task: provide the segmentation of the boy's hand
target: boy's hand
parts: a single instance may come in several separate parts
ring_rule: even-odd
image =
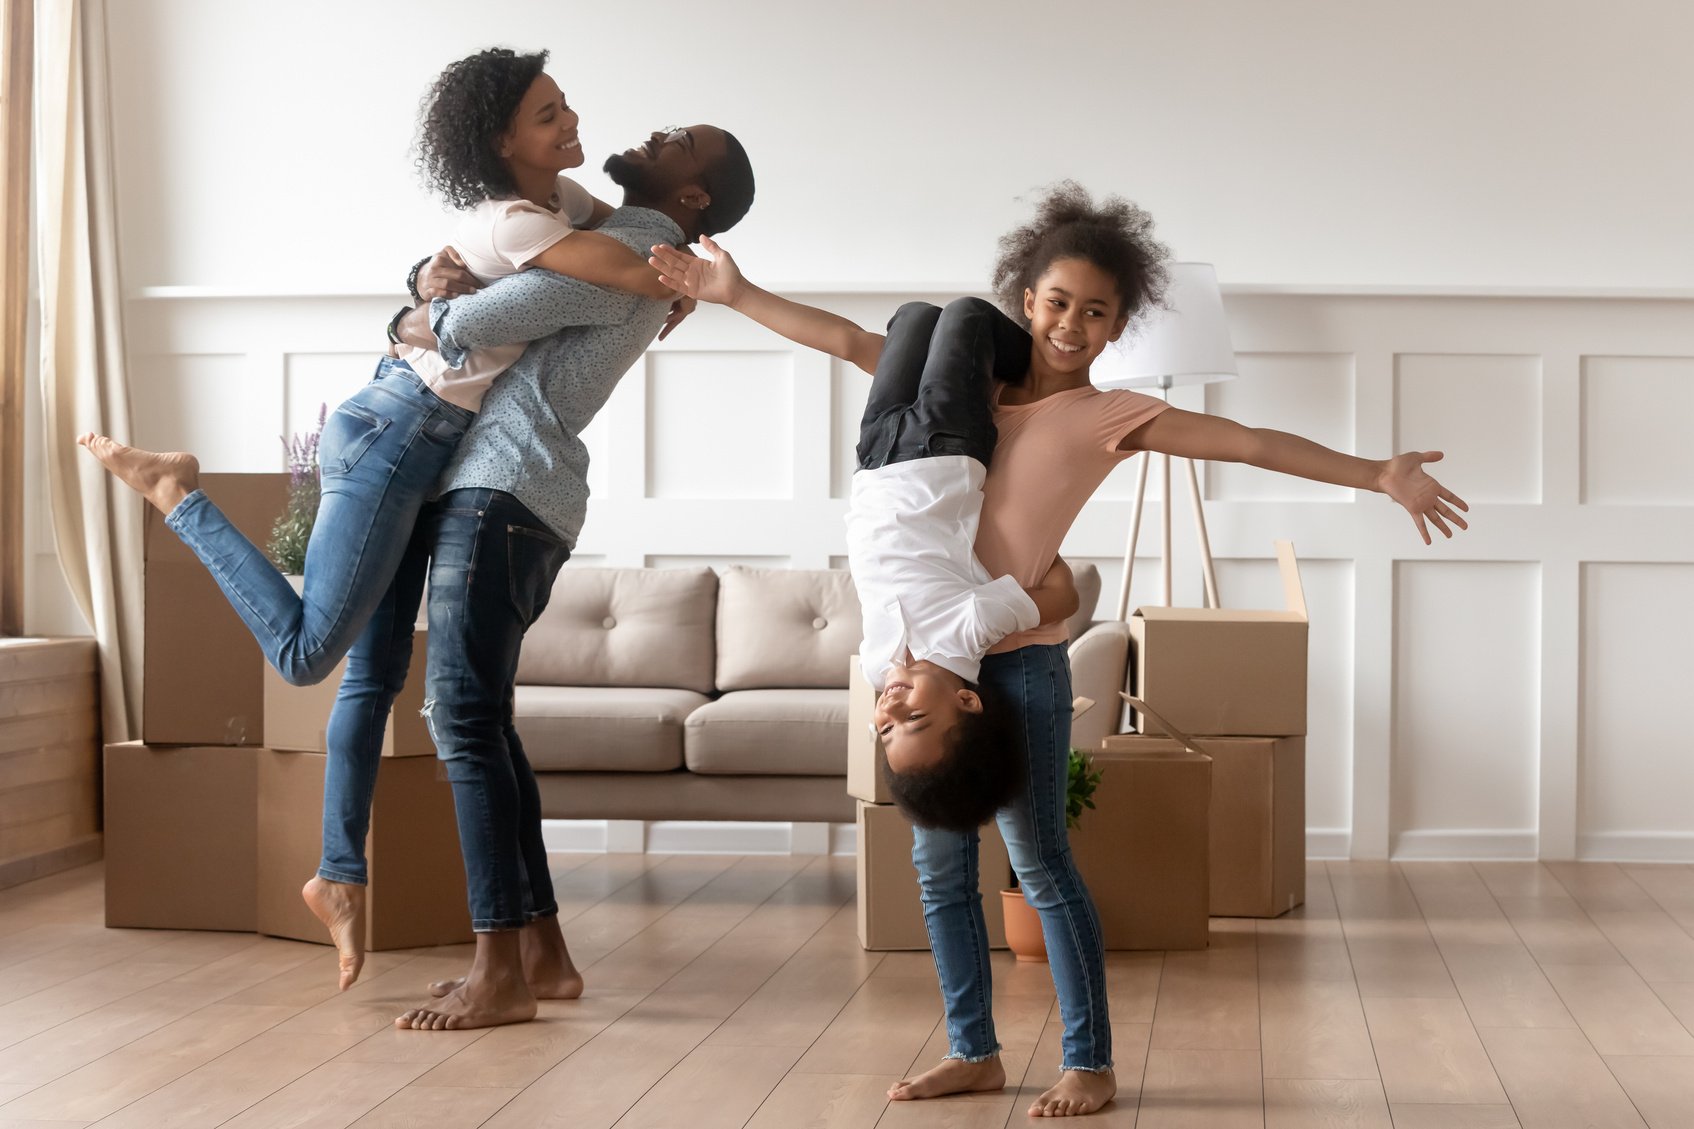
[[[1469,527],[1458,511],[1468,511],[1468,505],[1424,470],[1424,464],[1439,461],[1444,457],[1442,452],[1406,452],[1386,461],[1377,482],[1377,488],[1398,503],[1410,513],[1426,545],[1433,543],[1425,521],[1432,523],[1449,539],[1453,536],[1448,521],[1462,530]]]
[[[701,236],[700,244],[710,257],[694,255],[667,244],[654,245],[649,264],[659,271],[663,282],[685,296],[702,301],[733,306],[745,286],[745,282],[733,258],[708,236]]]
[[[481,284],[454,248],[448,246],[431,258],[419,272],[416,282],[420,298],[426,303],[433,298],[451,298],[476,292],[481,288]]]
[[[676,299],[673,303],[662,328],[658,334],[657,339],[662,341],[690,314],[696,309],[698,303],[693,297],[683,296]]]

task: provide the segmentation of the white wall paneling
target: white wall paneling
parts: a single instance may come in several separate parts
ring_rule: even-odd
[[[1678,689],[1694,676],[1677,641],[1694,633],[1694,520],[1684,435],[1694,363],[1694,301],[1254,293],[1232,290],[1226,299],[1244,376],[1236,383],[1178,391],[1177,402],[1304,434],[1369,457],[1388,453],[1396,442],[1449,450],[1435,472],[1474,503],[1472,531],[1425,548],[1404,513],[1378,495],[1287,483],[1232,467],[1207,467],[1209,523],[1226,605],[1276,604],[1271,541],[1288,536],[1299,550],[1313,614],[1308,797],[1312,850],[1332,854],[1684,857],[1694,826],[1671,800],[1694,792]],[[703,308],[620,385],[589,434],[595,491],[575,566],[840,566],[845,492],[867,376],[804,351],[721,309]],[[393,297],[183,297],[132,300],[131,368],[141,441],[197,449],[209,470],[279,469],[282,435],[333,392],[368,375]],[[1085,507],[1064,550],[1098,566],[1114,599],[1131,503],[1120,482]],[[947,295],[890,291],[810,297],[866,326],[880,326],[901,301]],[[1182,490],[1175,534],[1177,600],[1197,605],[1202,587]],[[1156,543],[1143,538],[1133,597],[1138,604],[1158,590]],[[1155,529],[1163,504],[1156,498],[1143,519]]]

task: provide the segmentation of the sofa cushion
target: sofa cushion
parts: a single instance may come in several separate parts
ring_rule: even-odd
[[[708,567],[685,569],[564,569],[557,578],[546,610],[525,636],[516,681],[531,685],[677,688],[705,693],[712,692],[715,658],[714,623],[718,584],[716,574]]]
[[[537,770],[660,772],[681,768],[683,761],[683,724],[686,717],[709,700],[703,695],[690,690],[519,685],[515,689],[516,727],[532,767]]]
[[[847,660],[857,651],[862,632],[860,605],[849,574],[844,570],[757,569],[737,565],[725,570],[719,585],[717,632],[717,688],[726,691],[778,688],[846,688]]]
[[[846,768],[846,727],[848,702],[846,689],[764,689],[732,692],[690,713],[685,724],[684,760],[689,769],[699,774],[845,775]]]
[[[1098,569],[1091,563],[1081,562],[1072,564],[1074,582],[1079,598],[1079,609],[1067,622],[1068,639],[1072,643],[1078,641],[1093,625],[1102,587],[1102,581]]]

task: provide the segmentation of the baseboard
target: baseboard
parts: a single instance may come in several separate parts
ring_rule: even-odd
[[[1694,833],[1682,832],[1604,832],[1583,834],[1578,837],[1578,858],[1583,861],[1608,862],[1668,862],[1683,863],[1694,862]]]
[[[1535,860],[1538,854],[1539,836],[1534,830],[1428,830],[1403,832],[1394,837],[1390,858],[1397,860],[1440,860],[1457,861],[1480,860]]]
[[[547,851],[562,853],[636,851],[659,854],[853,854],[856,848],[856,825],[850,824],[794,823],[735,821],[661,821],[543,820],[543,836]]]
[[[64,846],[0,863],[0,889],[4,889],[99,860],[103,857],[103,837],[97,833]]]
[[[1351,830],[1346,828],[1310,829],[1306,833],[1306,851],[1308,859],[1325,860],[1344,860],[1349,857],[1351,846]]]

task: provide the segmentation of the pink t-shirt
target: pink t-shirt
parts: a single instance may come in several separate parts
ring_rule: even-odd
[[[1034,587],[1043,577],[1085,502],[1118,463],[1135,452],[1117,450],[1124,437],[1169,407],[1164,401],[1128,390],[1104,391],[1086,387],[1057,392],[1029,404],[1001,404],[997,389],[993,418],[999,434],[984,485],[984,500],[975,548],[979,560],[992,577],[1011,575],[1024,587]],[[1064,621],[1005,636],[989,653],[1000,653],[1033,644],[1061,643],[1067,639]]]

